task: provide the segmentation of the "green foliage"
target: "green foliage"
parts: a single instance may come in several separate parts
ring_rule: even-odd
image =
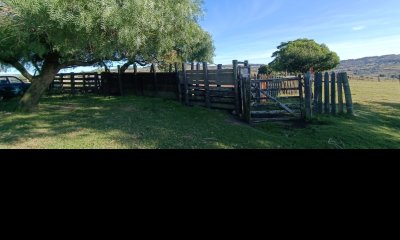
[[[195,0],[182,0],[178,2],[174,0],[131,0],[127,1],[109,0],[4,0],[5,7],[0,7],[0,63],[6,64],[16,60],[21,63],[30,63],[40,67],[50,53],[55,53],[59,58],[58,62],[66,67],[96,63],[102,60],[131,60],[144,59],[148,61],[153,61],[176,49],[183,49],[182,57],[188,60],[212,60],[214,49],[211,36],[200,27],[197,22],[202,15],[201,1]]]
[[[314,40],[306,39],[300,39],[293,41],[285,42],[278,46],[278,50],[272,55],[275,59],[268,65],[276,71],[285,71],[297,73],[303,73],[307,72],[311,67],[316,71],[324,71],[332,69],[339,65],[340,59],[336,53],[329,50],[329,48],[324,44],[317,44]]]
[[[273,72],[271,67],[267,65],[265,65],[261,66],[258,70],[258,74],[264,74],[269,75],[273,73],[271,72]]]

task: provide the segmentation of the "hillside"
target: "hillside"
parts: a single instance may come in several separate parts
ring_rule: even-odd
[[[381,80],[390,79],[396,79],[400,77],[400,55],[386,55],[384,56],[378,56],[361,58],[359,59],[343,60],[335,71],[344,71],[355,77],[364,78],[380,78]]]

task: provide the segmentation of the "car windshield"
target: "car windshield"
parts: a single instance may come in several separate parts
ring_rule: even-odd
[[[21,84],[22,82],[22,81],[14,77],[8,77],[9,82],[12,84]]]

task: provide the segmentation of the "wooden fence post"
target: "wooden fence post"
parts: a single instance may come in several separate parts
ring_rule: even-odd
[[[183,103],[181,102],[183,102],[182,89],[181,84],[181,80],[179,74],[178,63],[176,62],[174,63],[175,67],[174,65],[175,69],[176,77],[178,81],[178,98],[179,102]]]
[[[71,81],[70,79],[71,83],[71,92],[74,96],[75,92],[75,84],[74,73],[73,71],[70,75],[71,77]]]
[[[343,114],[344,113],[344,109],[343,92],[343,74],[339,73],[338,76],[338,108],[338,112],[339,114]]]
[[[251,77],[249,73],[249,77],[244,79],[244,97],[245,101],[244,108],[244,115],[246,122],[251,123]]]
[[[96,93],[99,94],[100,94],[100,90],[101,86],[98,85],[100,85],[99,80],[99,75],[97,72],[95,75],[95,85]]]
[[[87,94],[85,93],[87,93],[86,80],[86,75],[84,74],[82,75],[83,81],[83,93]]]
[[[199,61],[196,65],[196,70],[199,71],[200,71],[200,65]],[[199,80],[196,80],[196,87],[199,88]]]
[[[182,63],[182,73],[184,84],[184,89],[185,103],[188,107],[189,105],[189,97],[188,93],[189,95],[188,81],[187,76],[185,63]]]
[[[332,115],[336,115],[337,111],[336,106],[336,76],[335,72],[332,72],[331,75],[331,113]]]
[[[153,63],[151,67],[153,75],[153,85],[154,95],[157,96],[158,94],[158,87],[157,78],[155,64]]]
[[[326,72],[324,78],[324,91],[325,97],[324,95],[325,100],[324,109],[325,114],[329,114],[330,112],[330,101],[329,84],[329,74],[330,73]]]
[[[64,86],[63,79],[64,75],[62,74],[61,73],[60,80],[60,90],[62,94],[64,91]]]
[[[123,92],[122,81],[122,76],[121,69],[120,65],[117,66],[118,72],[118,81],[119,85],[120,95],[123,96]]]
[[[299,89],[300,103],[300,107],[301,117],[304,117],[305,115],[305,110],[304,103],[303,88],[302,79],[302,75],[299,74],[298,77],[299,85],[298,83]]]
[[[322,114],[323,112],[323,81],[323,77],[322,72],[319,72],[318,75],[317,87],[318,91],[318,102],[317,106],[318,110],[318,114]]]
[[[235,110],[237,115],[239,116],[241,114],[239,100],[240,102],[239,93],[238,76],[238,60],[233,60],[233,78],[234,82],[235,100]]]
[[[221,90],[221,83],[219,75],[220,75],[220,70],[222,70],[222,64],[218,64],[217,67],[217,80],[216,78],[217,86],[218,90]]]
[[[169,73],[172,73],[172,64],[170,62],[169,67]]]
[[[309,72],[305,74],[304,84],[305,92],[305,116],[306,120],[310,120],[312,117],[312,98],[311,96],[312,90],[311,86],[312,82],[312,76],[311,72]]]
[[[204,81],[205,85],[206,94],[205,101],[206,99],[206,104],[207,108],[211,108],[210,95],[210,91],[208,75],[208,67],[207,62],[203,62]]]
[[[195,67],[194,69],[194,62],[191,62],[191,71],[194,71]]]
[[[346,104],[347,114],[351,115],[352,117],[354,114],[353,109],[353,105],[351,92],[349,80],[347,74],[348,73],[342,73],[342,77],[344,89]]]

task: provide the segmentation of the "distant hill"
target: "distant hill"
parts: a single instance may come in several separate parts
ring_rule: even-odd
[[[364,58],[347,60],[343,60],[335,71],[344,71],[353,76],[362,78],[365,77],[373,78],[392,79],[399,78],[400,74],[400,55],[385,55],[383,56],[366,57]]]

